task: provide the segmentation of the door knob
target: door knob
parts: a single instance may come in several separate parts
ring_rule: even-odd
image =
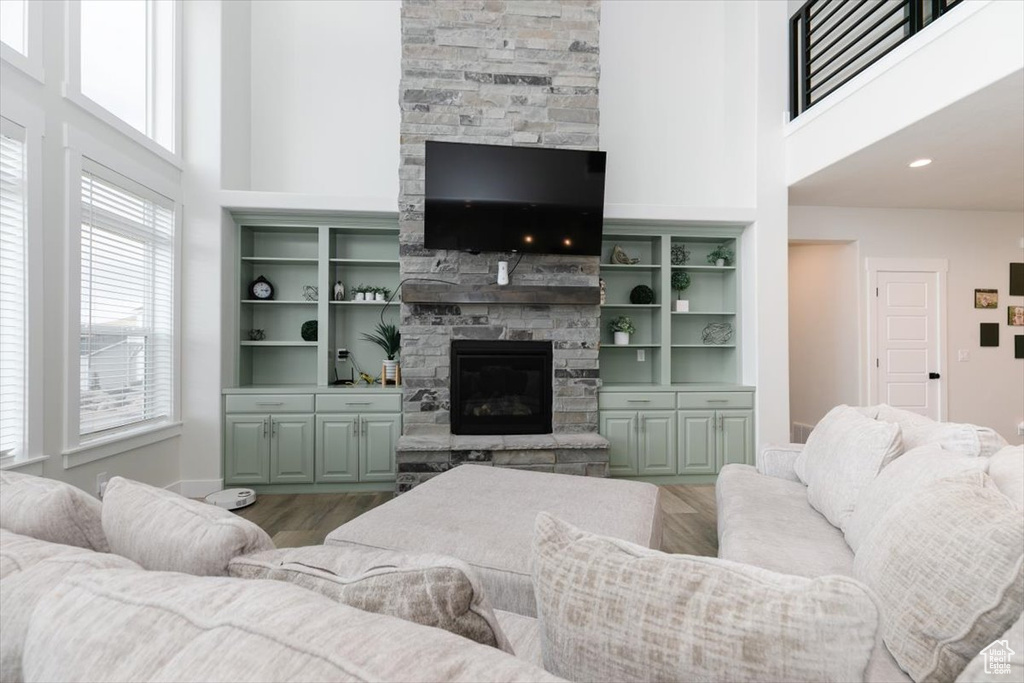
[[[940,379],[940,373],[933,372],[929,372],[929,379]]]

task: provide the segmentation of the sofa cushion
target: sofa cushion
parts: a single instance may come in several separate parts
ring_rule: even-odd
[[[1024,615],[1022,615],[1009,630],[988,646],[984,648],[975,656],[956,680],[956,683],[990,683],[995,680],[1024,681]]]
[[[996,489],[987,475],[975,472],[956,475],[923,487],[895,503],[863,541],[854,561],[855,575],[876,592],[881,608],[881,628],[884,642],[900,666],[917,682],[953,680],[980,649],[1005,632],[1020,615],[1024,599],[1024,535],[1020,509]]]
[[[733,681],[862,681],[875,638],[878,612],[866,588],[849,577],[834,576],[812,579],[780,574],[715,558],[665,554],[626,542],[584,532],[543,512],[537,519],[534,546],[534,573],[544,665],[549,672],[576,681],[728,680]]]
[[[125,558],[78,547],[56,544],[8,532],[0,535],[0,551],[21,570],[8,573],[0,582],[0,681],[11,682],[23,680],[22,665],[24,643],[30,620],[37,603],[65,577],[105,569],[141,570],[136,564]]]
[[[86,548],[106,553],[109,549],[102,527],[100,501],[72,485],[58,481],[10,471],[0,471],[0,526],[16,533],[59,544]]]
[[[310,546],[267,551],[233,558],[228,567],[230,575],[238,578],[283,580],[316,591],[336,601],[365,611],[386,614],[424,625],[440,628],[483,644],[512,651],[469,566],[457,559],[435,555],[415,554],[361,547]]]
[[[173,571],[199,575],[227,575],[229,561],[234,557],[275,548],[269,536],[256,525],[221,508],[188,499],[169,491],[115,476],[109,482],[105,494],[102,513],[103,528],[113,552],[133,560],[148,570]]]
[[[327,535],[326,545],[351,545],[447,555],[466,561],[474,570],[492,607],[535,617],[536,611],[529,562],[534,520],[538,512],[546,510],[586,529],[651,547],[661,547],[661,522],[658,487],[647,483],[525,471],[474,465],[460,465],[365,513]]]
[[[65,579],[39,602],[28,630],[23,661],[26,681],[558,681],[555,677],[506,653],[436,629],[338,604],[312,591],[280,581],[257,581],[156,572],[136,573],[105,571]]]
[[[1007,446],[996,453],[988,462],[988,474],[1000,491],[1019,507],[1024,507],[1024,445]]]
[[[861,492],[845,532],[846,542],[856,552],[867,535],[878,525],[880,520],[893,505],[904,497],[937,480],[965,472],[985,472],[989,459],[963,455],[946,450],[937,444],[930,444],[908,451],[882,470]]]
[[[510,642],[515,656],[539,667],[543,667],[543,660],[541,650],[539,622],[537,618],[500,610],[495,610],[495,615],[500,626]]]
[[[1008,444],[1000,435],[990,428],[969,424],[938,422],[915,413],[883,404],[879,409],[877,420],[901,425],[904,450],[911,450],[924,445],[938,444],[947,450],[970,456],[989,457]]]
[[[873,420],[862,415],[858,410],[845,406],[838,406],[828,413],[811,432],[806,445],[796,462],[802,464],[797,467],[798,474],[807,486],[808,502],[835,526],[845,530],[860,493],[882,468],[902,453],[902,444],[898,425]]]
[[[809,505],[806,494],[807,488],[802,484],[760,474],[749,465],[731,464],[722,468],[716,483],[719,558],[749,564],[775,571],[813,578],[830,574],[853,575],[853,554],[844,539],[843,534]]]

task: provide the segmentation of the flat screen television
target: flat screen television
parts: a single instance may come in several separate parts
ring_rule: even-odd
[[[424,227],[426,248],[471,251],[512,251],[556,254],[601,255],[606,152],[426,141],[425,166],[425,204]]]

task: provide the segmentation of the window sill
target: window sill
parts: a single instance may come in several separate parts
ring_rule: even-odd
[[[29,473],[41,476],[42,472],[42,468],[41,463],[49,459],[48,455],[40,455],[21,458],[20,459],[12,457],[0,458],[0,470],[6,471],[17,470],[35,465],[40,465],[34,471]]]
[[[90,98],[74,90],[69,83],[64,82],[63,91],[64,98],[111,127],[157,156],[180,171],[184,168],[181,156],[169,150],[154,140],[113,114]]]
[[[182,423],[178,421],[121,433],[92,441],[80,446],[63,451],[64,463],[64,469],[69,469],[92,462],[180,436]]]

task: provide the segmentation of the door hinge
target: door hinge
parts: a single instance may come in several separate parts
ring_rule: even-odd
[[[876,358],[876,368],[880,367],[880,362],[878,358]]]

